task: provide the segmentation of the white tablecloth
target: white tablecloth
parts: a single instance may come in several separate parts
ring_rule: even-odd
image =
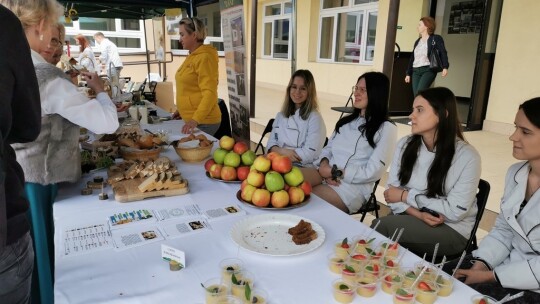
[[[64,257],[59,247],[61,232],[65,228],[103,220],[111,213],[144,208],[149,209],[186,204],[195,202],[205,209],[233,204],[239,204],[235,195],[239,188],[239,184],[228,184],[210,180],[205,174],[202,164],[187,164],[181,161],[170,146],[163,154],[175,161],[181,173],[189,182],[190,192],[185,195],[127,203],[119,203],[114,200],[112,190],[108,187],[109,201],[99,201],[96,193],[91,196],[80,196],[80,190],[92,176],[84,176],[80,184],[61,187],[54,208],[56,254],[55,279],[55,303],[204,303],[204,291],[200,284],[211,277],[220,277],[219,262],[225,258],[237,257],[243,260],[246,268],[256,276],[255,285],[267,291],[271,304],[335,303],[332,293],[331,282],[340,276],[330,272],[327,265],[327,256],[332,253],[335,241],[368,233],[370,228],[313,195],[307,205],[299,208],[280,212],[302,216],[321,225],[327,236],[322,246],[311,252],[295,256],[275,257],[254,253],[236,245],[229,235],[231,227],[239,220],[251,215],[268,213],[269,212],[245,206],[248,215],[213,221],[210,231],[149,244],[122,251],[108,249],[89,254]],[[161,260],[161,243],[185,251],[187,267],[177,272],[170,271],[168,263]],[[451,297],[439,297],[436,303],[469,303],[472,295],[477,292],[457,281]],[[379,290],[374,298],[356,297],[353,303],[392,303],[392,297]],[[169,128],[175,133],[179,132],[182,122],[172,121],[163,124],[144,126],[152,130]],[[401,263],[405,266],[413,266],[420,258],[408,252]],[[381,240],[383,236],[372,233]],[[103,171],[95,174],[105,175]]]

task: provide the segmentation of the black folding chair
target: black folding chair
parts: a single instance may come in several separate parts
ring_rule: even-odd
[[[264,136],[272,131],[273,127],[274,118],[273,118],[269,120],[263,132],[254,152],[255,152],[256,155],[259,148],[259,146],[262,150],[262,154],[266,154],[265,148],[263,144],[262,143]]]
[[[357,212],[353,213],[354,214],[362,214],[360,221],[363,222],[368,212],[375,212],[375,217],[379,219],[379,215],[378,212],[380,208],[380,207],[377,201],[375,193],[377,188],[380,181],[381,180],[377,180],[374,185],[373,188],[372,192],[368,200]]]

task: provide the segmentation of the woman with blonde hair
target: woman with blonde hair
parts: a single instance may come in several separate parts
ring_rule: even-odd
[[[175,75],[176,85],[176,101],[178,112],[173,115],[173,117],[183,119],[185,123],[182,129],[182,133],[191,133],[197,128],[213,136],[219,128],[221,121],[221,112],[218,105],[217,89],[218,83],[218,56],[217,51],[212,45],[204,45],[204,41],[206,37],[206,28],[201,19],[195,18],[183,18],[180,22],[179,30],[180,32],[180,39],[183,49],[188,50],[189,54]]]
[[[102,80],[94,73],[82,72],[87,83],[97,94],[96,99],[90,99],[80,92],[65,73],[45,60],[39,53],[49,47],[52,32],[59,17],[63,14],[63,8],[56,0],[0,0],[0,3],[15,13],[22,23],[30,48],[39,87],[41,103],[41,131],[37,139],[30,143],[12,145],[25,175],[25,192],[30,204],[30,214],[36,259],[35,263],[38,275],[41,303],[53,303],[54,235],[54,227],[52,215],[52,206],[55,200],[59,182],[76,182],[81,177],[79,142],[80,125],[97,134],[113,133],[118,127],[116,108],[104,90]]]
[[[91,72],[95,72],[97,66],[98,68],[97,62],[89,41],[84,35],[80,34],[74,37],[77,45],[79,45],[79,55],[77,59],[77,62]]]
[[[326,134],[326,128],[322,117],[318,110],[318,106],[315,82],[312,73],[308,70],[297,70],[291,77],[287,88],[284,102],[281,110],[277,115],[274,121],[272,131],[267,144],[268,152],[276,152],[282,155],[289,157],[291,161],[303,166],[311,165],[314,160],[317,159],[323,147]]]

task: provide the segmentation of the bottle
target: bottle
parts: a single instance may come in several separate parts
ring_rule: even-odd
[[[136,106],[131,106],[128,111],[129,111],[130,117],[133,119],[138,121],[139,119],[139,114],[138,107]]]
[[[140,123],[143,124],[148,124],[148,108],[145,106],[138,106],[139,113],[141,118],[140,119]]]

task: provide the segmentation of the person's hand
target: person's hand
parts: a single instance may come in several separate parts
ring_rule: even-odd
[[[172,115],[171,119],[176,120],[182,119],[181,118],[181,117],[178,111],[175,111]]]
[[[184,134],[188,134],[193,133],[195,128],[197,127],[198,123],[194,120],[189,120],[188,122],[187,120],[182,128],[182,133]]]
[[[332,177],[332,172],[331,174],[332,169],[327,159],[326,159],[322,161],[321,162],[318,171],[322,178],[325,179],[331,179]]]
[[[96,95],[102,92],[104,92],[104,87],[103,83],[101,79],[96,73],[86,72],[81,72],[82,78],[84,80],[87,82],[87,86],[89,87],[96,92]]]
[[[448,73],[448,69],[443,69],[442,72],[442,77],[446,77]]]
[[[420,215],[420,219],[428,225],[432,227],[436,227],[444,223],[444,218],[440,213],[438,217],[436,217],[426,212],[420,212],[419,217]]]
[[[384,195],[386,203],[406,202],[406,196],[408,195],[408,191],[404,189],[390,185],[389,184],[389,188],[384,191]],[[403,196],[403,201],[402,199]]]
[[[117,112],[123,112],[127,110],[130,106],[130,104],[129,104],[117,103],[119,104],[115,104]]]
[[[407,83],[410,83],[410,76],[406,76],[404,80],[406,84]]]
[[[455,277],[459,279],[460,278],[465,278],[464,284],[471,284],[490,282],[495,282],[496,280],[493,271],[487,270],[477,270],[470,268],[472,269],[460,269],[456,271]]]

